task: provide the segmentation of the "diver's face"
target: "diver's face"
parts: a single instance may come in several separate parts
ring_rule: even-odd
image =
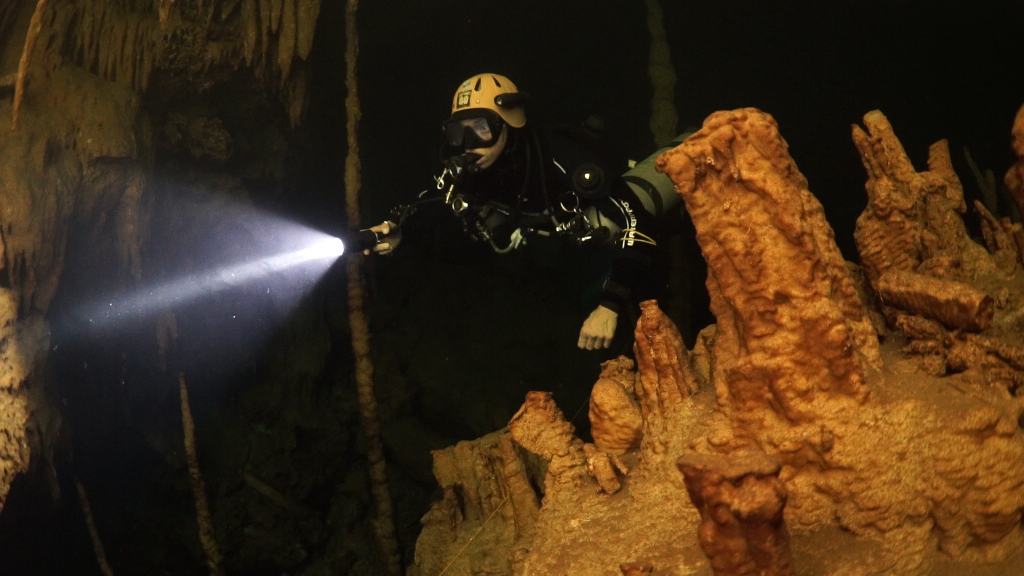
[[[477,154],[481,156],[476,162],[477,167],[482,170],[490,167],[495,163],[503,151],[507,141],[508,135],[508,131],[507,127],[503,127],[499,137],[493,146],[486,148],[467,149],[467,152]]]

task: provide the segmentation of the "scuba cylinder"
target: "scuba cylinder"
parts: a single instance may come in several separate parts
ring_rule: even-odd
[[[680,204],[681,198],[675,191],[674,184],[668,176],[656,170],[656,159],[663,153],[679,145],[689,137],[694,132],[686,132],[678,136],[666,146],[658,150],[623,174],[621,179],[626,182],[641,201],[645,209],[651,214],[657,217],[663,216],[673,210]]]

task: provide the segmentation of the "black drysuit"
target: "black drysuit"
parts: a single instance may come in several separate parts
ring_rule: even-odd
[[[421,194],[421,201],[435,198],[445,202],[422,203],[422,209],[402,227],[420,229],[434,226],[444,214],[456,213],[471,236],[490,241],[497,251],[506,251],[516,244],[515,236],[533,233],[570,236],[585,244],[615,243],[611,273],[603,288],[600,304],[618,313],[638,296],[637,291],[647,283],[655,246],[647,241],[655,239],[655,216],[647,210],[621,176],[628,168],[624,159],[617,159],[602,147],[599,140],[583,129],[565,128],[517,129],[506,127],[510,132],[505,149],[493,166],[474,173],[466,173],[457,179],[445,172],[439,179],[437,187]],[[586,190],[573,183],[583,171],[604,179],[596,190]],[[583,215],[591,226],[583,226]],[[593,231],[606,226],[608,230]]]

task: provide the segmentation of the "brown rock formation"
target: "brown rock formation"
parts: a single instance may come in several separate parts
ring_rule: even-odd
[[[865,369],[880,364],[876,335],[861,303],[849,271],[836,246],[820,203],[811,195],[771,117],[753,109],[712,114],[698,133],[659,159],[659,167],[674,180],[692,218],[709,268],[707,283],[717,323],[712,379],[720,402],[756,419],[763,406],[770,406],[786,419],[803,422],[811,417],[814,405],[828,398],[844,397],[858,404],[869,395],[864,383]]]
[[[698,381],[691,368],[689,355],[674,324],[658,307],[654,300],[641,303],[641,317],[637,323],[635,351],[639,373],[637,392],[643,416],[645,450],[657,454],[664,452],[671,420],[678,418],[686,399],[698,391]]]
[[[782,464],[763,453],[755,452],[730,457],[693,454],[683,455],[676,463],[685,478],[686,488],[691,500],[701,513],[702,519],[698,535],[703,550],[709,556],[715,576],[792,576],[788,538],[783,522],[783,511],[788,494],[786,486],[777,478]]]
[[[634,361],[621,357],[603,363],[601,376],[593,388],[589,404],[589,417],[591,424],[591,431],[595,446],[602,451],[611,454],[622,454],[637,444],[641,437],[643,421],[640,409],[633,396],[635,386]]]
[[[983,292],[961,282],[937,279],[933,277],[904,270],[890,270],[881,275],[876,282],[876,289],[881,300],[885,304],[927,318],[939,321],[953,329],[959,328],[979,332],[991,326],[994,311],[992,298]]]
[[[867,368],[879,359],[877,344],[853,337],[867,325],[859,298],[845,287],[853,283],[834,262],[835,246],[809,240],[828,238],[827,228],[770,117],[752,109],[712,115],[698,134],[660,160],[686,201],[708,261],[712,306],[719,320],[711,375],[723,406],[736,409],[738,426],[706,438],[709,445],[728,452],[750,440],[785,464],[781,475],[792,493],[787,517],[801,526],[837,524],[857,534],[884,534],[883,544],[896,557],[900,573],[922,573],[928,548],[936,544],[955,557],[978,555],[991,558],[1006,554],[1020,537],[1016,522],[1024,496],[1020,483],[1024,470],[1017,456],[1024,448],[1007,393],[993,406],[978,405],[976,391],[937,400],[925,385],[887,368],[875,376]],[[1001,277],[985,250],[969,240],[955,211],[962,207],[962,194],[942,144],[932,147],[929,173],[916,173],[880,112],[865,116],[872,135],[854,130],[868,173],[869,208],[858,222],[858,238],[867,277],[873,285],[889,270],[917,271],[922,263],[942,259],[961,263],[946,267],[955,279],[966,277],[960,269]],[[1002,493],[999,512],[982,502],[982,494]],[[979,465],[987,475],[964,482]],[[975,414],[967,419],[951,414]]]
[[[531,485],[527,462],[506,431],[499,431],[472,442],[461,442],[453,447],[433,452],[434,462],[433,469],[444,495],[423,518],[423,530],[417,542],[414,566],[409,575],[433,576],[448,568],[448,574],[466,574],[486,568],[496,574],[510,573],[519,549],[528,549],[534,532],[539,511],[539,499]],[[460,553],[471,541],[478,546],[467,553]]]
[[[929,171],[916,172],[886,117],[880,111],[871,111],[863,117],[866,131],[858,126],[853,126],[853,138],[869,176],[867,182],[868,206],[858,220],[855,235],[865,274],[870,284],[874,287],[883,273],[891,269],[925,273],[939,278],[962,279],[991,268],[992,264],[984,249],[970,240],[959,214],[966,211],[962,186],[951,166],[947,142],[943,139],[929,148]]]
[[[619,457],[636,471],[616,478],[622,489],[605,494],[586,476],[576,483],[549,482],[530,548],[518,548],[509,574],[611,574],[643,567],[658,573],[790,573],[780,534],[783,503],[793,562],[803,573],[816,575],[957,574],[974,570],[961,561],[998,563],[993,573],[1019,573],[1024,505],[1024,437],[1017,423],[1024,406],[1018,397],[1024,383],[1024,277],[1002,263],[997,253],[1015,249],[1015,228],[990,219],[991,251],[969,239],[959,215],[966,206],[944,142],[931,147],[928,172],[915,172],[883,115],[873,112],[864,117],[868,130],[853,130],[868,173],[868,205],[856,228],[864,272],[842,260],[819,204],[811,195],[771,117],[753,108],[713,114],[696,134],[658,161],[684,198],[709,267],[708,286],[718,324],[702,332],[692,353],[683,349],[673,326],[648,302],[636,333],[637,375],[632,379],[622,364],[606,367],[603,380],[615,380],[617,406],[634,397],[643,417],[643,440]],[[571,454],[566,428],[541,401],[529,400],[525,413],[540,405],[524,443],[550,435],[548,454]],[[704,522],[698,537],[711,557],[710,565],[689,537]],[[686,488],[705,515],[703,522],[683,494]],[[883,301],[885,320],[863,302]],[[685,486],[674,462],[684,453]],[[759,463],[746,458],[752,451],[766,454]],[[584,446],[590,457],[608,453]],[[634,395],[622,382],[636,382]]]
[[[1009,169],[1004,178],[1004,181],[1019,210],[1024,214],[1024,104],[1018,111],[1015,118],[1012,129],[1012,147],[1018,158],[1017,163]]]
[[[579,484],[585,472],[585,457],[582,442],[574,436],[574,428],[564,417],[561,411],[555,404],[550,393],[544,392],[529,392],[525,403],[509,422],[509,430],[513,439],[521,446],[549,462],[545,481],[546,491],[551,489],[556,483],[565,482]]]

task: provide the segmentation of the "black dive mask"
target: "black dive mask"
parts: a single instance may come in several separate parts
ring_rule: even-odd
[[[442,123],[446,144],[453,147],[468,150],[483,148],[489,148],[495,145],[504,127],[505,123],[497,113],[486,109],[470,109],[457,112],[450,118]]]

